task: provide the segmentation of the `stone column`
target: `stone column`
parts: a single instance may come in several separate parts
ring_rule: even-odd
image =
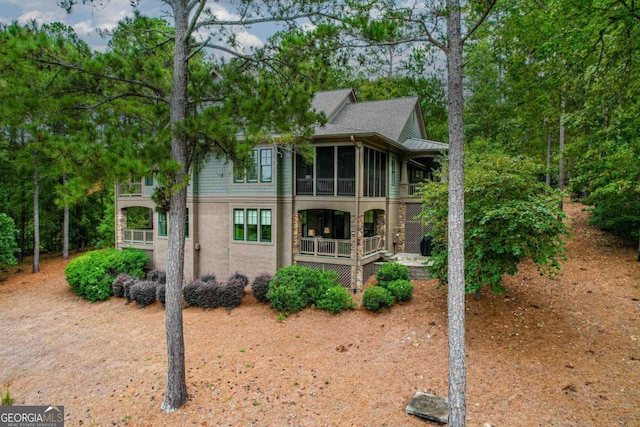
[[[407,217],[406,211],[407,211],[406,207],[406,203],[400,203],[399,207],[398,218],[398,233],[396,245],[396,249],[399,254],[405,252],[406,234],[406,215]]]
[[[124,231],[127,226],[127,208],[116,209],[116,222],[115,226],[116,230],[115,229],[116,235],[116,247],[120,247],[122,245],[124,238]]]

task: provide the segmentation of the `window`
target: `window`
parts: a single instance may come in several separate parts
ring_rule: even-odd
[[[168,225],[167,215],[164,213],[158,213],[158,236],[163,237],[167,237]],[[187,207],[185,215],[185,238],[189,238],[189,211]]]
[[[233,239],[237,241],[260,242],[272,242],[272,211],[269,209],[233,209]]]
[[[260,149],[260,181],[270,183],[272,180],[272,149]]]
[[[398,185],[397,178],[397,160],[394,156],[391,159],[391,185],[395,187],[396,186]]]
[[[364,152],[364,196],[371,197],[386,197],[387,157],[385,153],[365,147]]]
[[[272,149],[256,149],[251,152],[247,169],[243,171],[236,171],[234,175],[234,183],[272,183],[272,177],[273,167],[272,162]]]
[[[158,236],[165,237],[167,236],[167,219],[166,214],[162,213],[158,213]]]
[[[244,240],[245,233],[244,232],[244,209],[234,209],[233,213],[234,217],[234,240]]]
[[[145,186],[153,186],[154,182],[154,180],[153,176],[146,176],[145,179]]]
[[[266,209],[262,209],[260,212],[260,233],[262,242],[271,242],[272,239],[271,234],[272,229],[271,226],[271,210]]]

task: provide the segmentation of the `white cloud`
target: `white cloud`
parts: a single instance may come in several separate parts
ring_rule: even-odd
[[[249,53],[254,48],[261,48],[264,44],[262,40],[253,34],[249,33],[245,31],[237,32],[236,40],[244,52],[245,53]]]

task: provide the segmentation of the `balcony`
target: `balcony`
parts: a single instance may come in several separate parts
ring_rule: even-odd
[[[123,243],[130,244],[150,246],[154,245],[153,234],[153,229],[125,229],[124,232]]]
[[[337,193],[335,186],[335,180],[332,178],[319,178],[315,180],[312,178],[298,178],[296,181],[296,195],[314,195],[314,183],[315,185],[315,195],[326,195],[331,196],[335,195],[340,196],[355,196],[355,178],[337,178]]]
[[[142,188],[142,182],[130,182],[126,183],[118,183],[118,197],[138,197],[143,195]]]
[[[315,237],[304,237],[300,239],[300,254],[306,255],[321,256],[340,258],[351,258],[351,252],[352,244],[350,240],[327,239]]]

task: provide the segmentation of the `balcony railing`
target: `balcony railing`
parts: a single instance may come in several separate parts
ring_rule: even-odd
[[[327,239],[314,237],[312,238],[306,238],[302,237],[300,244],[300,254],[308,255],[347,258],[351,258],[351,249],[352,245],[350,240]]]
[[[315,195],[334,195],[335,180],[332,178],[319,178],[315,180]],[[355,196],[355,178],[337,178],[337,196]],[[314,179],[310,178],[298,178],[296,181],[296,195],[314,195]]]
[[[123,243],[135,244],[140,245],[153,245],[153,230],[125,229]]]
[[[118,183],[118,195],[122,197],[142,196],[142,184],[143,183],[139,182],[134,183]]]
[[[366,256],[377,252],[383,249],[382,244],[382,235],[377,235],[370,237],[364,237],[364,255]]]
[[[338,178],[338,196],[355,196],[355,178]]]
[[[408,187],[408,192],[409,196],[413,196],[416,192],[420,183],[410,183]]]
[[[316,195],[334,195],[334,178],[318,178],[316,181]]]

